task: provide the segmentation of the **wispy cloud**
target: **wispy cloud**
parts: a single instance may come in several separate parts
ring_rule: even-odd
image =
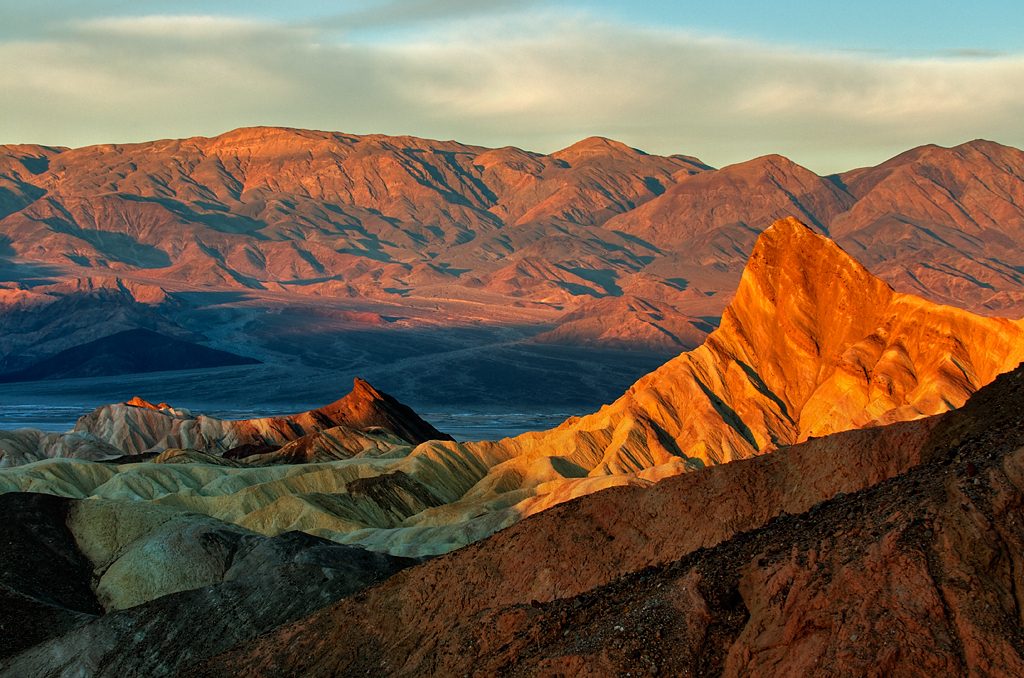
[[[257,19],[208,15],[184,15],[161,14],[155,15],[95,18],[72,23],[74,29],[83,34],[91,34],[113,36],[124,38],[166,39],[176,37],[203,40],[217,39],[241,35],[249,35],[270,30],[279,30],[281,26]]]
[[[616,26],[582,15],[536,5],[524,11],[498,1],[457,20],[465,0],[405,0],[372,4],[315,25],[294,25],[244,17],[158,14],[73,21],[42,39],[0,42],[0,89],[5,93],[0,140],[70,144],[213,133],[248,124],[277,124],[349,131],[403,133],[550,150],[592,133],[613,136],[650,151],[693,153],[716,165],[771,152],[781,152],[822,172],[873,162],[920,142],[953,143],[981,136],[1024,146],[1024,55],[940,55],[916,60],[866,53],[822,52],[678,31]],[[369,40],[352,38],[338,27],[354,25],[353,16],[366,25],[391,25],[418,17],[428,22],[414,31]]]
[[[495,14],[520,13],[532,6],[540,4],[539,0],[380,0],[376,2],[362,3],[346,11],[318,18],[307,25],[323,29],[396,28],[446,20],[464,20],[468,18]]]

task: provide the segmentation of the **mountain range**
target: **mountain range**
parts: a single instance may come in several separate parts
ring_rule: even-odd
[[[462,383],[438,397],[442,401],[472,395],[478,401],[496,390],[486,380],[495,374],[507,382],[520,400],[543,399],[513,365],[548,360],[567,385],[550,389],[551,400],[572,401],[582,389],[597,395],[585,402],[592,407],[668,356],[697,346],[716,328],[759,233],[772,221],[792,215],[852,253],[869,271],[902,292],[984,314],[1017,317],[1024,311],[1024,152],[981,139],[948,149],[930,145],[906,152],[877,166],[822,177],[781,156],[767,156],[716,170],[694,157],[652,155],[605,138],[590,138],[551,154],[420,139],[278,128],[245,128],[214,137],[77,148],[0,146],[0,315],[8,331],[0,338],[0,370],[33,373],[39,363],[107,333],[145,328],[170,338],[194,342],[265,363],[248,373],[269,376],[276,367],[348,371],[354,368],[392,390],[451,357],[462,362]],[[375,353],[375,341],[400,329],[416,350]],[[655,352],[626,373],[621,350]],[[586,357],[578,361],[557,351],[567,345]],[[402,361],[432,353],[431,366]],[[256,376],[266,385],[282,377]]]
[[[0,430],[0,675],[742,675],[1016,675],[1024,673],[1020,553],[1024,551],[1024,319],[1024,152],[988,141],[915,148],[877,166],[822,177],[778,155],[716,169],[690,155],[656,156],[598,136],[549,154],[425,139],[249,127],[213,137],[68,149],[27,145],[0,148],[0,401],[102,403],[65,431]],[[504,411],[552,403],[580,413],[551,428],[487,440],[455,440],[391,394],[451,412],[485,403]],[[198,413],[194,403],[231,403],[288,414],[235,419]]]

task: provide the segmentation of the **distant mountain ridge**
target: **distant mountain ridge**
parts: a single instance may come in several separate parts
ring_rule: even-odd
[[[625,319],[633,302],[655,306],[675,324],[721,313],[759,231],[778,218],[794,216],[836,240],[898,289],[980,312],[1016,316],[1024,313],[1024,152],[981,139],[951,148],[925,145],[877,166],[821,177],[781,156],[767,156],[717,170],[690,156],[653,156],[598,136],[548,155],[511,148],[490,149],[447,141],[276,128],[243,128],[215,137],[66,149],[37,146],[0,146],[0,256],[10,262],[48,263],[68,277],[102,273],[159,280],[168,285],[385,300],[403,305],[445,298],[566,313],[585,312],[589,300],[617,298],[618,311],[602,305],[601,315]],[[653,336],[641,329],[636,339],[641,345]],[[588,330],[599,343],[603,329]],[[694,345],[685,332],[679,346]]]

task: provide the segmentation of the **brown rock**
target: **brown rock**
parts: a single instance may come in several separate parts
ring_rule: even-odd
[[[341,602],[198,666],[193,675],[377,674],[522,675],[586,669],[590,675],[622,675],[635,672],[674,675],[917,674],[921,673],[1015,675],[1024,670],[1016,580],[1024,537],[1024,372],[1016,371],[980,392],[962,411],[913,423],[829,436],[764,457],[666,481],[647,489],[614,489],[547,511],[483,542],[402,573],[357,598]],[[950,459],[965,455],[982,470],[980,487],[948,475]],[[607,529],[615,541],[598,539]]]

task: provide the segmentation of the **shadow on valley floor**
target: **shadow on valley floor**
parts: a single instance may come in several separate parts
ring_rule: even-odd
[[[8,238],[0,237],[0,282],[17,282],[30,287],[39,285],[52,284],[59,281],[63,273],[60,268],[52,265],[39,263],[15,262],[5,257],[5,253],[9,255],[13,253]]]
[[[250,300],[254,296],[250,290],[206,290],[202,291],[174,291],[175,298],[193,307],[203,307],[242,302]]]

